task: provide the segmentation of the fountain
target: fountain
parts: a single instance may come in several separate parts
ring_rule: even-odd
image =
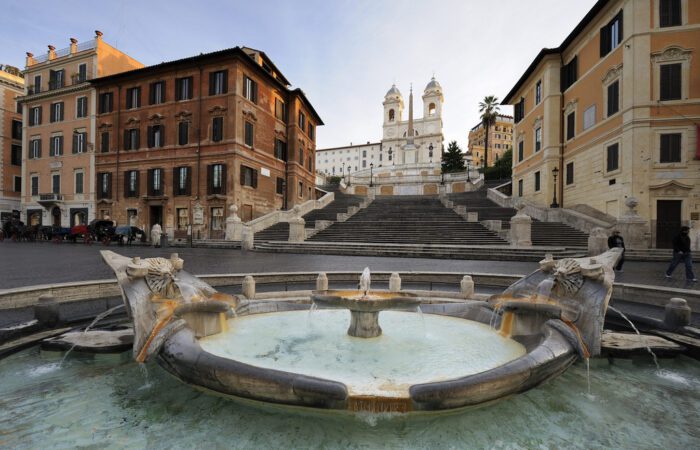
[[[260,300],[223,294],[183,270],[183,261],[175,254],[169,258],[130,259],[104,250],[101,255],[116,274],[128,312],[134,323],[134,357],[139,362],[156,359],[165,369],[184,382],[224,396],[267,403],[330,410],[360,411],[376,413],[414,413],[458,409],[494,401],[532,388],[566,370],[577,359],[599,354],[603,320],[611,294],[614,275],[612,268],[620,254],[616,248],[594,258],[554,260],[547,256],[540,264],[540,269],[487,301],[427,303],[414,293],[371,290],[369,268],[362,272],[358,290],[325,290],[312,292],[313,318],[309,319],[309,304],[279,300]]]

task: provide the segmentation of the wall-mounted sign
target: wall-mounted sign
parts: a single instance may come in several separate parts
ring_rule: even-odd
[[[198,225],[202,225],[204,222],[204,210],[202,206],[198,203],[193,207],[193,224]]]
[[[270,170],[266,168],[261,168],[260,171],[261,175],[267,177],[271,176],[270,175]]]

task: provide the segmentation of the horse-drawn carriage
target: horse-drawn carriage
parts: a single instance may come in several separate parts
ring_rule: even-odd
[[[115,230],[114,223],[110,220],[95,219],[87,225],[83,224],[72,226],[67,237],[69,240],[75,243],[78,239],[82,239],[84,243],[89,244],[95,241],[101,242],[105,245],[109,245],[115,237]]]

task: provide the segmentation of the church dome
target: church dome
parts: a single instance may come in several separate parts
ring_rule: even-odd
[[[435,77],[432,77],[430,82],[426,85],[425,91],[426,93],[430,91],[441,91],[441,85],[436,81]]]
[[[386,98],[390,97],[395,96],[401,97],[401,94],[395,84],[392,84],[392,86],[386,94],[385,97]]]

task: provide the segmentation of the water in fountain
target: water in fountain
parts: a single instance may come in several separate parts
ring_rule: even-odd
[[[416,307],[416,312],[419,316],[421,320],[421,324],[423,333],[423,336],[426,336],[427,332],[425,322],[425,320],[421,307],[419,306]]]
[[[631,320],[623,313],[619,310],[609,305],[608,308],[614,311],[619,314],[622,318],[628,322],[637,335],[641,336],[641,334]],[[646,350],[650,353],[652,357],[657,370],[660,370],[660,368],[657,357],[648,345],[646,345]]]
[[[359,285],[359,290],[362,291],[364,296],[368,295],[370,288],[371,280],[370,275],[370,271],[369,267],[365,267],[361,275]]]
[[[87,326],[83,332],[83,336],[100,321],[107,317],[113,312],[124,307],[124,304],[120,304],[105,311],[96,316],[94,320]],[[65,354],[61,360],[58,366],[61,367],[68,356],[74,349],[78,345],[79,341],[76,341],[69,349]]]
[[[546,299],[550,298],[552,290],[554,286],[554,279],[550,277],[545,279],[538,284],[537,289],[537,295],[538,299]]]

